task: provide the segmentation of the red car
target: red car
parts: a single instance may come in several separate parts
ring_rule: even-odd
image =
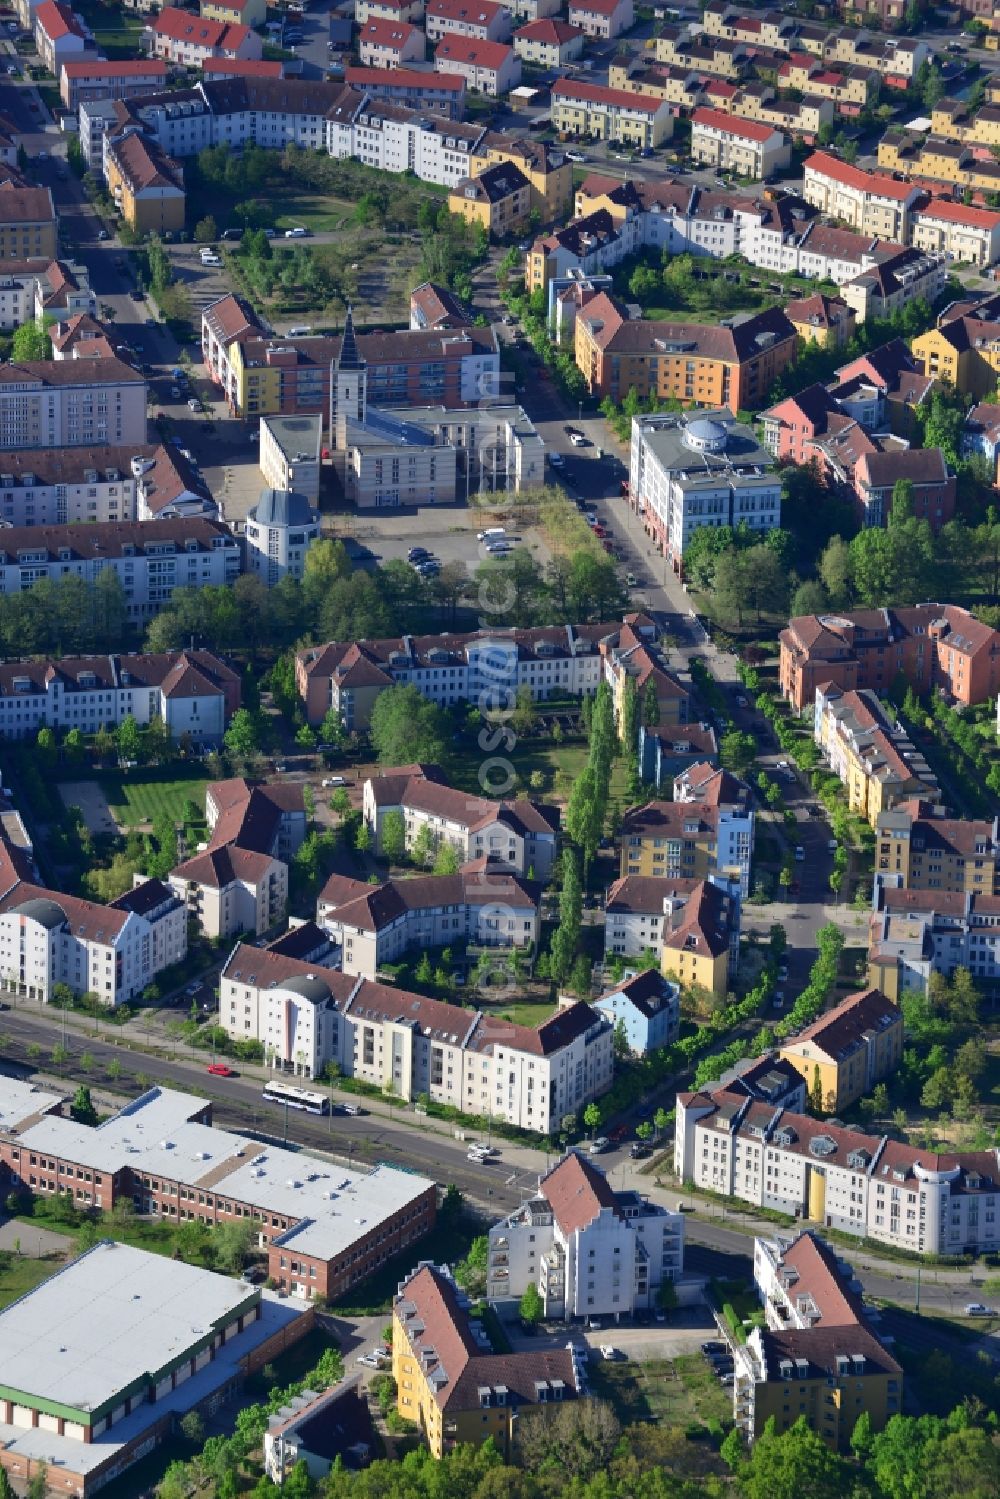
[[[207,1068],[208,1073],[216,1076],[227,1077],[231,1077],[236,1075],[235,1071],[225,1063],[212,1063]]]

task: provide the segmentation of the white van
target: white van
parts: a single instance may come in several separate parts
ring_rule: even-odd
[[[297,325],[289,328],[287,336],[292,337],[309,335],[313,331],[311,325]]]
[[[494,541],[506,536],[505,528],[501,527],[495,527],[493,528],[488,528],[477,533],[477,541],[482,542]]]

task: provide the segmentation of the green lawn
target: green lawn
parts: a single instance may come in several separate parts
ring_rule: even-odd
[[[501,1018],[510,1019],[513,1023],[535,1028],[555,1013],[556,1007],[546,1001],[525,1000],[509,1005],[504,1005],[494,1012],[490,1006],[485,1007],[489,1013],[497,1013]]]
[[[296,195],[294,201],[287,212],[282,212],[275,218],[275,228],[280,231],[298,226],[306,227],[313,232],[336,232],[352,226],[353,222],[354,205],[333,197],[323,196]]]
[[[23,1256],[13,1257],[7,1270],[0,1268],[0,1309],[4,1308],[30,1291],[60,1268],[63,1262],[61,1256],[56,1255],[41,1259],[28,1258]],[[29,1227],[23,1236],[25,1243],[29,1241],[31,1232]]]
[[[76,8],[93,32],[97,47],[112,60],[131,58],[142,54],[141,40],[144,27],[144,19],[117,6],[97,3],[93,0],[79,0]]]
[[[121,825],[134,826],[146,822],[153,822],[164,813],[177,823],[183,821],[185,802],[192,801],[200,808],[204,809],[206,779],[197,772],[188,777],[136,778],[124,774],[106,773],[96,777],[107,797],[113,815]]]
[[[732,1418],[732,1395],[717,1382],[705,1360],[697,1354],[644,1362],[591,1360],[588,1370],[588,1382],[594,1395],[611,1401],[622,1424],[648,1421],[683,1428],[695,1421],[729,1422]]]
[[[529,738],[519,740],[509,759],[517,778],[515,785],[501,794],[515,797],[519,791],[525,791],[533,797],[567,800],[574,784],[587,764],[588,749],[584,742],[555,743],[550,739]],[[450,783],[478,795],[491,795],[490,789],[484,790],[478,779],[479,759],[469,755],[463,747],[447,767]],[[609,801],[625,800],[626,765],[620,757],[613,765]],[[543,782],[537,789],[531,785],[531,775],[539,771]]]

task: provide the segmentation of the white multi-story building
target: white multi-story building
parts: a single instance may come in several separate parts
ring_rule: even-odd
[[[935,197],[925,208],[916,210],[913,215],[912,244],[917,248],[946,257],[950,261],[956,261],[983,268],[994,264],[1000,257],[1000,212]]]
[[[374,979],[380,971],[415,948],[425,950],[466,943],[478,946],[528,948],[536,946],[540,930],[539,891],[509,872],[494,871],[483,858],[454,875],[421,875],[391,880],[375,885],[335,873],[321,890],[317,902],[317,922],[342,949],[342,971]]]
[[[305,495],[297,491],[281,490],[268,487],[262,491],[257,504],[248,512],[245,523],[247,570],[262,579],[269,587],[276,585],[284,576],[302,579],[308,549],[320,537],[320,517]]]
[[[849,164],[825,152],[817,151],[804,162],[803,195],[807,202],[853,229],[901,244],[909,243],[912,213],[924,196],[923,190],[914,183],[900,181],[885,173],[869,172]]]
[[[677,571],[682,570],[684,551],[694,532],[704,526],[744,526],[761,533],[781,526],[781,486],[772,455],[757,442],[751,430],[725,409],[692,415],[678,414],[634,417],[631,427],[630,491],[633,504]]]
[[[146,382],[143,376],[118,358],[85,358],[60,361],[11,362],[0,366],[0,449],[32,449],[109,444],[144,444],[146,440]]]
[[[169,603],[176,588],[218,586],[233,583],[240,573],[240,545],[225,526],[217,521],[196,517],[188,519],[98,523],[86,526],[44,526],[0,528],[0,590],[7,595],[24,591],[40,580],[76,575],[91,583],[108,567],[117,572],[124,592],[129,619],[136,623],[148,620]]]
[[[770,124],[747,119],[708,107],[698,107],[692,117],[691,149],[692,159],[723,170],[729,170],[758,180],[787,165],[790,160],[790,145],[785,135]]]
[[[43,257],[21,261],[6,260],[0,264],[0,328],[8,330],[34,319],[40,323],[47,317],[61,320],[82,312],[96,317],[97,300],[90,286],[87,268],[70,262],[54,261]]]
[[[94,993],[102,1004],[112,1009],[139,996],[161,969],[181,960],[187,952],[187,927],[184,907],[167,885],[151,879],[105,906],[20,882],[0,899],[0,989],[47,1003],[56,984],[66,984],[75,994]]]
[[[258,461],[265,484],[276,491],[292,491],[305,497],[311,506],[318,507],[321,471],[321,457],[324,420],[320,414],[285,416],[275,414],[261,417]]]
[[[7,662],[0,666],[0,739],[36,738],[42,726],[64,731],[80,729],[85,735],[116,726],[129,715],[142,727],[159,717],[173,740],[187,735],[197,744],[218,744],[240,700],[240,677],[220,659],[207,651],[192,650],[160,655],[117,655]]]
[[[710,897],[713,915],[728,934],[731,972],[735,974],[738,965],[741,916],[740,884],[711,873],[705,881],[688,877],[627,875],[614,882],[608,889],[605,905],[605,955],[608,960],[639,958],[651,950],[662,960],[664,942],[683,922],[689,907],[696,908],[701,902],[703,886],[707,884],[718,891],[718,898]]]
[[[683,1268],[684,1216],[653,1203],[635,1191],[614,1191],[603,1171],[576,1151],[569,1151],[555,1167],[539,1178],[537,1195],[490,1229],[487,1268],[487,1297],[491,1302],[519,1298],[531,1284],[541,1293],[546,1319],[611,1317],[615,1319],[655,1307],[658,1288],[678,1280]]]
[[[989,892],[906,889],[901,886],[902,875],[876,872],[869,940],[869,972],[872,982],[897,1001],[910,991],[926,995],[933,972],[950,979],[957,968],[967,969],[980,989],[995,995],[1000,987],[1000,897]]]
[[[435,767],[409,766],[388,769],[365,782],[363,790],[363,817],[372,834],[374,852],[382,852],[382,836],[387,814],[397,813],[403,820],[406,850],[411,852],[418,837],[427,829],[435,848],[446,845],[454,848],[462,864],[485,857],[518,873],[546,883],[552,870],[558,844],[559,814],[556,808],[523,799],[507,801],[474,796],[443,783]]]
[[[919,1253],[936,1254],[979,1253],[1000,1248],[1000,1155],[995,1149],[941,1154],[797,1113],[749,1097],[727,1085],[677,1095],[674,1169],[679,1179],[725,1196],[783,1212],[809,1223]]]
[[[172,870],[168,878],[172,888],[203,932],[212,939],[230,938],[246,931],[260,937],[285,917],[288,895],[288,864],[306,836],[306,818],[301,785],[252,786],[240,777],[211,784],[206,792],[206,817],[211,835],[206,845]]]
[[[7,526],[30,527],[161,519],[201,514],[214,518],[218,511],[203,481],[176,449],[146,443],[127,446],[102,446],[8,451],[0,455],[0,522]]]
[[[491,1116],[546,1135],[558,1130],[564,1115],[577,1112],[611,1085],[613,1063],[612,1026],[587,1004],[577,1003],[561,1008],[536,1029],[434,1000],[323,966],[330,959],[321,934],[311,924],[301,935],[294,930],[267,949],[241,943],[230,955],[220,975],[220,1022],[233,1037],[260,1039],[274,1068],[308,1077],[321,1075],[327,1062],[336,1062],[345,1076],[358,1077],[409,1102],[423,1095],[471,1114]],[[298,942],[309,957],[290,956]]]
[[[333,642],[299,651],[296,660],[296,680],[309,723],[318,725],[333,706],[350,728],[365,726],[375,699],[386,686],[414,684],[426,698],[444,707],[464,700],[492,708],[513,700],[519,687],[528,687],[535,702],[551,696],[592,696],[607,673],[606,662],[626,627],[617,622],[478,632],[437,636],[411,636],[349,644]],[[628,628],[655,635],[655,624],[644,616],[637,616]]]
[[[114,99],[107,97],[90,99],[81,99],[78,108],[78,129],[81,148],[88,170],[103,175],[104,152],[104,136],[118,122]]]

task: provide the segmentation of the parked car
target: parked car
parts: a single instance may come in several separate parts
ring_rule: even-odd
[[[987,1317],[996,1315],[995,1309],[990,1308],[981,1303],[971,1303],[966,1305],[964,1309],[965,1315],[972,1317]]]
[[[801,845],[796,845],[794,852],[794,857],[796,862],[804,862],[805,858],[805,848]]]
[[[201,402],[195,397],[190,397],[187,402],[188,408],[195,412],[201,411]]]
[[[285,238],[297,238],[308,237],[310,232],[306,227],[298,226],[289,229],[285,231]]]
[[[410,548],[407,554],[407,561],[411,563],[425,559],[430,555],[429,551],[425,548],[421,546],[415,546]]]
[[[343,786],[347,784],[345,776],[340,775],[327,777],[322,779],[321,786],[324,789]]]
[[[232,1077],[236,1075],[235,1071],[226,1064],[222,1063],[211,1063],[207,1068],[207,1072],[216,1076],[227,1077]]]
[[[594,1154],[599,1153],[607,1149],[610,1143],[607,1137],[601,1136],[594,1139],[590,1142],[589,1149],[590,1153]]]
[[[580,447],[588,445],[588,439],[582,434],[578,432],[573,432],[570,436],[570,441],[574,447]]]
[[[601,1345],[600,1352],[602,1359],[609,1361],[616,1361],[623,1357],[620,1351],[611,1345]]]

